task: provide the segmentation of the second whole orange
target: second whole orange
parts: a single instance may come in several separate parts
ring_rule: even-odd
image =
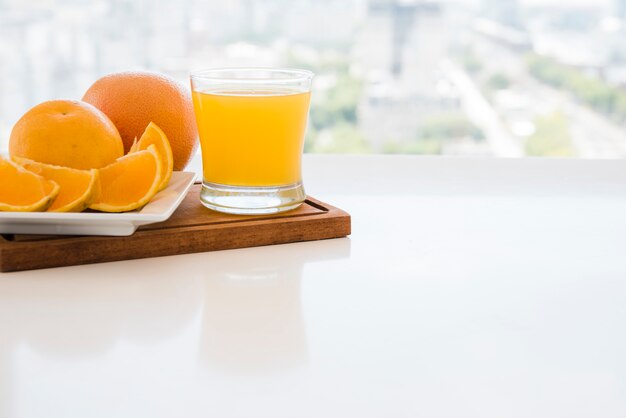
[[[178,171],[184,169],[191,159],[197,148],[198,142],[198,135],[190,92],[188,88],[174,79],[163,74],[141,71],[130,71],[107,75],[96,81],[84,94],[83,100],[94,105],[108,116],[117,127],[124,143],[125,152],[129,151],[135,139],[139,139],[149,123],[153,122],[161,128],[169,140],[173,157],[173,169]]]

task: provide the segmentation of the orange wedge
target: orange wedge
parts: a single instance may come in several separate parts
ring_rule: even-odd
[[[169,140],[163,131],[154,123],[150,122],[143,133],[141,137],[138,141],[135,139],[129,153],[147,149],[151,145],[155,146],[163,168],[162,178],[159,186],[159,190],[164,189],[168,184],[173,172],[173,155]]]
[[[90,205],[91,209],[107,212],[122,212],[134,210],[143,206],[150,201],[157,192],[161,181],[163,169],[160,158],[154,145],[150,145],[147,150],[136,151],[120,158],[115,162],[99,170],[100,178],[100,193],[97,199]]]
[[[26,159],[17,157],[13,157],[14,161],[26,169],[46,179],[56,182],[60,187],[60,192],[50,207],[46,211],[53,212],[80,212],[87,208],[96,199],[99,189],[99,174],[97,169],[85,170],[81,170],[41,163]]]
[[[47,180],[40,176],[10,161],[0,157],[0,211],[16,211],[20,212],[41,211],[45,211],[53,202],[59,193],[60,189],[59,185],[53,181]]]

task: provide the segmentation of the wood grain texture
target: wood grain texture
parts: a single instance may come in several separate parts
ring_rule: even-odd
[[[349,213],[309,197],[298,209],[281,214],[253,216],[244,216],[221,214],[205,208],[199,202],[199,185],[194,185],[175,213],[166,221],[141,227],[133,235],[124,237],[15,235],[0,235],[0,271],[5,272],[95,263],[249,247],[343,237],[351,234],[351,221]]]

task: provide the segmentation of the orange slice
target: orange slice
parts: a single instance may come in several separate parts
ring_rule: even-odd
[[[99,174],[97,169],[85,170],[81,170],[41,163],[18,157],[13,157],[14,161],[26,169],[47,179],[56,182],[60,187],[60,192],[52,204],[47,210],[50,212],[80,212],[87,208],[96,199],[99,189]]]
[[[60,189],[59,185],[36,174],[31,172],[16,164],[0,157],[0,211],[16,211],[20,212],[39,211],[45,211],[53,202],[59,193]]]
[[[120,158],[115,162],[99,170],[101,187],[99,197],[90,205],[91,209],[107,212],[122,212],[134,210],[143,206],[150,201],[158,191],[163,170],[160,158],[154,145],[150,145],[147,150],[137,151]]]
[[[135,139],[129,153],[147,149],[151,145],[155,146],[163,167],[163,176],[158,190],[164,189],[168,184],[173,172],[173,155],[169,140],[163,131],[154,123],[150,122],[143,133],[141,137],[138,141]]]

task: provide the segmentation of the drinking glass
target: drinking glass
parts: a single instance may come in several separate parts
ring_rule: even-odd
[[[280,212],[297,208],[306,198],[301,178],[301,159],[310,101],[312,73],[306,70],[280,69],[238,68],[234,69],[210,69],[191,72],[191,83],[194,108],[199,133],[203,167],[203,179],[200,199],[203,205],[217,211],[236,214],[264,214]]]

